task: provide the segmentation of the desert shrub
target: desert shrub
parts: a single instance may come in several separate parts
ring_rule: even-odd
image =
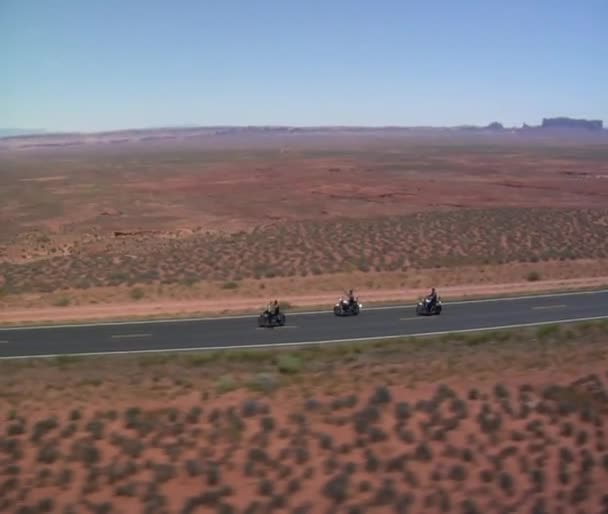
[[[208,463],[205,473],[206,477],[206,481],[208,486],[213,486],[218,485],[221,481],[221,474],[220,469],[218,465],[214,463]]]
[[[246,399],[241,405],[241,415],[246,418],[252,417],[259,413],[260,409],[260,405],[256,400],[252,399]]]
[[[331,450],[333,447],[334,443],[333,439],[329,434],[323,433],[319,435],[319,444],[321,449],[326,450]]]
[[[349,514],[364,514],[365,511],[364,508],[358,505],[349,505],[346,509],[346,513]]]
[[[233,281],[227,281],[222,284],[222,289],[227,290],[235,290],[239,288],[239,284],[237,282]]]
[[[6,432],[9,437],[17,436],[21,435],[25,433],[25,424],[21,421],[16,421],[18,422],[10,423],[7,427],[7,428]]]
[[[261,373],[257,373],[249,380],[248,385],[250,389],[264,393],[269,394],[276,390],[280,385],[279,379],[276,375],[272,373],[263,372]]]
[[[280,465],[278,469],[277,475],[279,479],[285,479],[292,475],[292,469],[288,466],[284,465]]]
[[[560,432],[560,436],[563,437],[567,438],[572,436],[574,432],[574,429],[572,423],[568,422],[566,422],[561,425]]]
[[[309,501],[307,501],[297,506],[292,509],[291,514],[312,514],[313,512],[313,504]],[[253,514],[251,513],[246,513],[249,514]]]
[[[494,389],[494,393],[497,399],[505,399],[509,398],[509,393],[508,389],[505,385],[501,383],[496,383]]]
[[[448,477],[452,480],[460,482],[466,480],[467,476],[466,468],[460,464],[455,464],[449,469],[448,473]]]
[[[325,483],[322,489],[322,492],[325,497],[337,504],[343,503],[347,498],[347,494],[349,483],[349,477],[345,474],[339,474]]]
[[[308,411],[313,411],[318,410],[320,406],[320,402],[317,399],[313,398],[307,398],[304,404],[304,408]]]
[[[373,405],[386,404],[391,402],[392,396],[390,390],[385,386],[380,386],[376,388],[376,389],[368,402]]]
[[[461,399],[455,398],[450,401],[450,412],[455,415],[459,419],[466,419],[468,416],[468,409],[466,401]]]
[[[6,454],[11,458],[13,462],[20,460],[23,456],[23,450],[21,444],[19,440],[14,438],[10,438],[6,439],[0,439],[0,451]]]
[[[103,439],[104,433],[104,423],[100,420],[91,420],[86,426],[86,431],[92,435],[94,439],[99,440]]]
[[[580,482],[575,486],[571,492],[570,497],[570,501],[571,505],[576,505],[581,503],[587,500],[589,495],[589,485],[584,482]]]
[[[566,463],[572,463],[574,460],[574,456],[571,450],[567,447],[561,447],[559,451],[559,453],[560,461]]]
[[[137,492],[137,486],[135,482],[127,482],[127,483],[119,485],[115,488],[114,492],[116,496],[123,497],[135,497]]]
[[[584,476],[590,473],[596,464],[595,460],[590,452],[586,449],[581,452],[581,456],[580,471],[583,476]]]
[[[606,453],[601,457],[602,466],[604,469],[604,471],[608,472],[608,453]]]
[[[99,461],[100,457],[100,452],[95,446],[95,445],[86,440],[81,439],[73,442],[71,449],[71,454],[73,458],[82,462],[85,466],[89,467],[95,464]]]
[[[397,420],[404,421],[411,417],[411,408],[407,402],[398,402],[395,406],[395,410],[394,415]]]
[[[292,374],[296,373],[300,371],[302,367],[302,362],[298,356],[287,354],[281,354],[278,358],[276,363],[278,370],[282,373],[288,374]]]
[[[270,461],[270,459],[267,453],[264,449],[254,447],[249,450],[248,455],[248,460],[255,463],[266,463]]]
[[[294,451],[294,455],[296,463],[296,464],[301,465],[307,462],[310,458],[310,454],[307,449],[302,446],[298,446]]]
[[[501,426],[502,422],[501,417],[499,413],[492,413],[488,408],[484,408],[480,413],[477,418],[477,420],[483,433],[490,434],[495,432],[499,430]]]
[[[202,413],[202,409],[198,406],[193,406],[188,413],[185,418],[186,422],[190,424],[196,424],[200,421],[200,417]]]
[[[134,438],[125,437],[120,439],[120,446],[123,453],[127,456],[133,459],[140,457],[143,451],[143,444],[141,440]]]
[[[326,475],[330,475],[334,473],[338,468],[339,466],[338,462],[335,458],[331,457],[329,457],[323,461],[323,466],[324,472]]]
[[[60,456],[57,442],[53,441],[45,444],[41,447],[38,453],[37,460],[38,462],[46,464],[51,464],[55,462]]]
[[[482,469],[479,473],[480,478],[481,482],[486,484],[491,483],[494,479],[494,474],[492,470],[486,469]]]
[[[431,440],[441,442],[446,440],[446,432],[443,428],[439,428],[435,430],[434,430],[431,435]]]
[[[477,514],[481,512],[473,499],[466,499],[461,502],[461,510],[462,514]]]
[[[188,459],[184,464],[185,469],[188,476],[193,477],[202,476],[204,469],[202,465],[198,460]]]
[[[380,412],[377,407],[372,405],[368,405],[359,411],[355,413],[353,418],[355,431],[359,434],[364,434],[368,432],[370,426],[374,424],[379,421],[380,417]]]
[[[170,464],[156,464],[153,469],[154,479],[157,483],[164,483],[172,479],[177,476],[176,470],[174,466]]]
[[[344,473],[348,475],[353,475],[356,473],[357,469],[357,464],[354,462],[349,462],[345,463],[342,469],[343,469],[343,473]]]
[[[531,510],[531,514],[546,514],[547,512],[545,499],[543,498],[538,498],[534,503]]]
[[[400,429],[398,432],[398,436],[400,440],[404,443],[409,444],[413,444],[416,440],[415,435],[411,430],[405,429]]]
[[[21,470],[19,466],[15,464],[10,464],[4,469],[5,474],[10,475],[15,475],[15,476],[20,474]]]
[[[473,461],[474,457],[472,450],[469,448],[465,448],[462,452],[462,458],[465,462],[469,463]]]
[[[415,502],[415,497],[413,493],[404,493],[399,496],[395,501],[393,505],[393,511],[397,514],[406,514],[411,511],[411,507]]]
[[[132,299],[137,301],[143,298],[145,294],[143,289],[141,288],[135,287],[130,290],[129,295]]]
[[[508,495],[512,495],[514,490],[514,481],[512,476],[507,472],[501,472],[498,477],[498,483],[501,489]]]
[[[31,438],[33,442],[37,442],[41,440],[44,435],[58,427],[58,422],[56,417],[53,416],[39,421],[34,425]]]
[[[238,387],[234,379],[231,375],[223,375],[216,381],[216,388],[217,392],[221,394],[229,392],[234,390]]]
[[[532,282],[539,281],[541,278],[541,276],[539,272],[535,271],[532,271],[528,273],[526,277],[527,281]]]
[[[262,496],[271,496],[273,492],[274,489],[272,481],[271,481],[267,479],[263,479],[259,482],[258,487],[258,493]]]
[[[336,410],[354,408],[358,401],[357,395],[351,394],[346,396],[335,398],[331,403],[331,409]]]
[[[389,478],[384,478],[380,486],[377,490],[372,500],[373,505],[379,506],[392,504],[396,500],[397,496],[397,491],[393,480]]]
[[[373,443],[377,443],[385,441],[388,439],[388,434],[379,427],[372,426],[368,430],[367,434],[370,442]]]
[[[536,334],[539,339],[544,339],[558,334],[560,329],[558,325],[545,325],[537,328]]]
[[[544,488],[545,484],[545,474],[542,468],[537,468],[532,471],[530,478],[537,492],[542,492]]]
[[[37,506],[39,511],[44,513],[48,512],[52,512],[54,509],[55,504],[52,498],[43,498],[38,502],[38,506]]]
[[[264,416],[260,421],[260,425],[261,429],[265,432],[271,432],[275,429],[276,425],[276,423],[275,419],[271,416]]]
[[[418,444],[415,450],[414,457],[418,460],[424,462],[429,462],[432,460],[433,456],[431,449],[426,443],[423,442]]]
[[[584,430],[580,430],[577,435],[576,438],[576,445],[579,446],[583,446],[587,444],[588,438],[588,433]]]
[[[389,459],[386,465],[386,472],[403,472],[407,464],[407,455],[398,455]]]
[[[53,303],[54,306],[61,307],[65,307],[69,306],[71,302],[69,297],[65,296],[60,296],[62,297],[57,298]]]

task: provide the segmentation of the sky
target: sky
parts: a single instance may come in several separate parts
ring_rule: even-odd
[[[497,120],[508,126],[540,123],[543,117],[564,115],[608,120],[608,0],[369,0],[53,0],[0,0],[0,127],[33,128],[62,131],[89,131],[183,125],[293,125],[447,126],[488,123]]]

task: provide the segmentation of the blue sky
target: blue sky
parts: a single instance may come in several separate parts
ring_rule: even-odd
[[[166,1],[144,0],[0,0],[0,126],[85,131],[188,124],[353,125],[438,125],[483,124],[497,120],[509,125],[540,122],[543,116],[564,115],[608,119],[608,1],[604,0],[433,0],[419,1],[397,0],[182,0]]]

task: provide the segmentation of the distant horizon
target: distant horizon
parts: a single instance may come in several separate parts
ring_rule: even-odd
[[[599,117],[593,118],[582,118],[564,115],[557,116],[545,116],[536,124],[525,122],[521,124],[510,126],[502,124],[498,119],[482,125],[467,123],[452,125],[405,125],[355,124],[313,124],[307,125],[283,124],[183,124],[152,126],[135,126],[124,128],[97,130],[55,130],[42,128],[30,129],[26,128],[0,127],[0,137],[14,137],[32,135],[59,135],[82,134],[92,134],[137,131],[204,129],[214,129],[231,128],[244,129],[248,128],[293,129],[421,129],[456,129],[477,128],[482,129],[490,127],[494,123],[500,123],[505,130],[521,129],[525,126],[531,128],[541,127],[543,119],[555,119],[562,118],[575,120],[598,121],[603,123],[605,121]],[[2,135],[7,132],[17,132],[13,135]],[[602,128],[608,131],[608,126]]]

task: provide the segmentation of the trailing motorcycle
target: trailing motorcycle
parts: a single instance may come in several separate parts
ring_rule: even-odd
[[[340,297],[337,302],[334,306],[334,314],[337,316],[355,316],[359,314],[362,308],[362,305],[356,297],[352,303],[347,299]]]

